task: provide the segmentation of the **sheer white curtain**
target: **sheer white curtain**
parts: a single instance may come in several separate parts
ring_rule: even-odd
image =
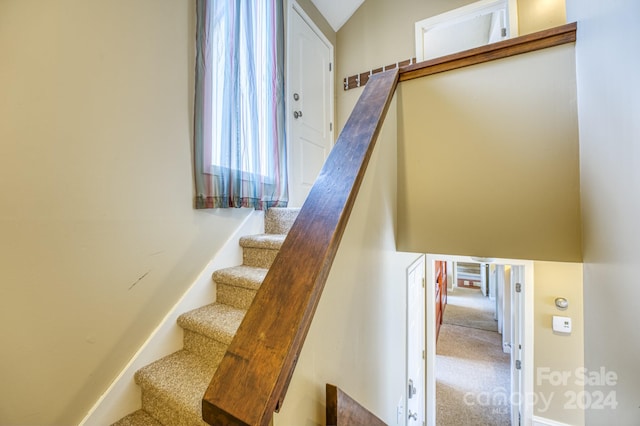
[[[265,209],[274,206],[286,206],[288,200],[284,122],[284,55],[283,0],[197,0],[197,43],[194,147],[196,194],[196,208],[252,207],[258,209]]]

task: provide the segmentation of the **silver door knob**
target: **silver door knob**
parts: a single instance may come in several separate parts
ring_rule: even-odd
[[[300,118],[298,117],[302,117],[302,111],[294,111],[294,113],[293,114],[295,119]]]
[[[412,413],[410,409],[407,417],[411,420],[417,421],[418,417],[417,411],[416,413]]]

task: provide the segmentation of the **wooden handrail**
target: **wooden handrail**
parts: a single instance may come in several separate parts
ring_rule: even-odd
[[[334,385],[326,383],[326,426],[387,426],[387,424],[339,388]]]
[[[446,71],[516,55],[576,41],[577,23],[570,23],[564,25],[514,38],[451,54],[416,63],[414,58],[359,73],[343,78],[343,90],[348,90],[364,86],[367,82],[371,75],[398,67],[400,71],[400,82]]]
[[[345,228],[376,141],[398,81],[398,69],[375,75],[370,79],[320,173],[279,252],[204,395],[202,406],[203,419],[211,425],[268,425],[273,415],[280,408]]]

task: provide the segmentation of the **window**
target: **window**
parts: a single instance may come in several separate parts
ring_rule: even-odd
[[[196,206],[200,208],[241,207],[267,208],[271,206],[287,206],[286,154],[284,132],[283,35],[282,0],[267,2],[263,0],[198,0],[198,10],[195,127]]]

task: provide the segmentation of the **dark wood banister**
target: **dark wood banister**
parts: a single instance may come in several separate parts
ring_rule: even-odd
[[[300,212],[215,374],[203,398],[203,420],[214,425],[268,425],[274,412],[279,410],[345,228],[379,132],[398,81],[398,70],[392,70],[372,77],[357,103],[308,196]]]
[[[326,426],[387,426],[387,424],[338,387],[331,384],[326,384]]]
[[[378,134],[399,80],[403,81],[449,70],[572,42],[576,40],[576,24],[574,23],[452,55],[373,75],[369,80],[353,111],[276,258],[204,395],[202,406],[203,419],[211,425],[269,425],[274,412],[279,411],[318,303],[354,203]]]

